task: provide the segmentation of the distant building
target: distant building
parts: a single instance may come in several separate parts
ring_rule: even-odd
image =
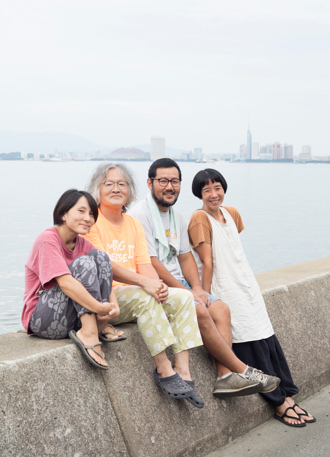
[[[304,145],[303,147],[302,145],[302,151],[299,155],[299,159],[303,160],[307,160],[308,161],[312,160],[311,148],[312,147],[308,145]]]
[[[255,160],[255,159],[259,159],[259,143],[255,142],[253,142],[252,145],[252,153],[251,158]]]
[[[166,156],[165,147],[165,138],[163,137],[162,137],[155,136],[151,137],[151,150],[150,154],[151,160],[155,160]]]
[[[265,145],[260,147],[259,155],[259,159],[264,160],[272,160],[273,158],[272,145],[270,144]]]
[[[194,148],[193,153],[193,159],[196,160],[202,160],[203,156],[202,148]]]
[[[239,150],[239,158],[242,159],[247,158],[247,145],[245,144],[241,144]]]
[[[251,159],[252,157],[252,136],[250,130],[251,129],[248,129],[247,134],[247,138],[246,153],[246,157],[247,159]]]
[[[283,158],[286,159],[293,159],[293,145],[284,144],[283,147]]]
[[[282,148],[280,143],[278,142],[274,142],[272,146],[272,152],[273,160],[280,160],[282,157]]]

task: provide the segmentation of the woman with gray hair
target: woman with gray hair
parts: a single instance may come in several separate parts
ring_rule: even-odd
[[[156,383],[166,395],[176,399],[185,399],[200,409],[204,406],[204,402],[197,394],[189,371],[189,349],[202,345],[193,298],[190,292],[182,289],[168,288],[159,278],[151,263],[142,226],[136,219],[126,214],[126,209],[135,198],[135,186],[131,174],[123,164],[100,164],[94,174],[88,187],[90,193],[94,196],[99,208],[99,216],[97,222],[85,237],[98,249],[105,251],[109,255],[112,265],[114,282],[113,287],[120,309],[120,316],[111,320],[112,324],[136,321],[142,336],[155,362],[154,378]],[[171,345],[174,356],[174,369],[164,350]]]

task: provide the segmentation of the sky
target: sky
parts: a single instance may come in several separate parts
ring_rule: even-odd
[[[0,131],[68,133],[81,136],[103,147],[125,147],[149,143],[152,135],[165,137],[167,146],[189,150],[201,146],[204,153],[237,153],[241,144],[246,143],[246,135],[249,124],[253,141],[262,145],[275,142],[294,144],[294,154],[300,153],[302,145],[311,145],[313,156],[330,154],[329,118],[330,94],[329,88],[330,74],[330,4],[327,0],[126,0],[12,0],[0,3]]]

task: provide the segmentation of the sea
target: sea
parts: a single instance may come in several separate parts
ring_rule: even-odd
[[[192,179],[199,170],[207,168],[214,168],[220,171],[227,181],[228,187],[224,204],[237,207],[243,219],[245,229],[240,236],[253,271],[257,273],[323,257],[330,255],[330,164],[256,163],[202,163],[186,162],[178,162],[182,172],[182,186],[176,208],[183,213],[187,223],[193,211],[201,207],[201,203],[191,192]],[[0,161],[0,208],[1,212],[0,239],[1,252],[0,259],[0,334],[16,331],[22,328],[20,319],[23,303],[24,281],[24,266],[35,238],[39,232],[53,225],[52,216],[54,206],[62,193],[69,188],[85,189],[91,176],[99,163],[94,161],[69,161],[65,162],[29,161]],[[146,180],[150,162],[129,161],[124,163],[131,171],[135,179],[137,190],[137,200],[144,198],[147,192]]]

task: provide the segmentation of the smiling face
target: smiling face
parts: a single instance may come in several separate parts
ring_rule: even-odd
[[[64,223],[62,227],[64,227],[68,230],[73,234],[78,235],[86,235],[94,223],[95,219],[92,211],[86,197],[82,196],[72,208],[63,215],[62,219]]]
[[[118,168],[114,168],[109,170],[106,178],[104,182],[100,186],[100,206],[101,210],[106,207],[111,208],[121,208],[127,203],[128,197],[128,186],[124,176]]]
[[[213,212],[217,210],[222,204],[224,200],[225,192],[220,182],[214,182],[214,184],[210,181],[202,188],[201,192],[203,204],[203,209],[207,212]]]
[[[179,179],[179,171],[175,166],[170,168],[158,168],[155,178],[148,178],[147,184],[149,188],[156,203],[161,211],[167,211],[167,208],[174,205],[178,198],[180,192],[181,182],[177,182]],[[164,178],[168,180],[168,181],[175,180],[174,183],[179,185],[174,185],[169,181],[166,186],[162,187],[159,180]]]

